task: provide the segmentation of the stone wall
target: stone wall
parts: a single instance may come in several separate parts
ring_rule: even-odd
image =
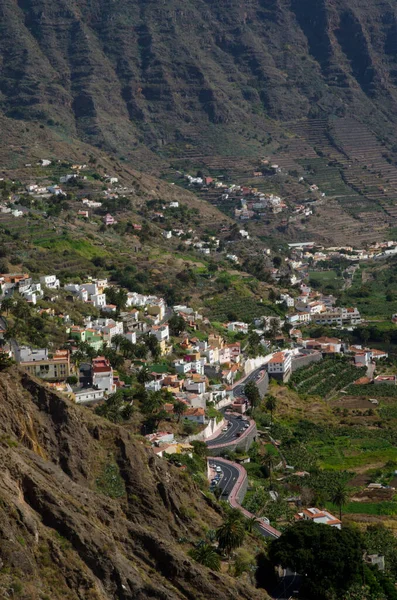
[[[187,443],[194,441],[204,441],[220,433],[222,429],[226,423],[225,419],[223,419],[217,423],[215,418],[209,420],[209,422],[207,426],[204,430],[197,434],[192,435],[186,438]]]
[[[292,372],[294,372],[301,368],[305,367],[314,362],[320,362],[323,358],[321,352],[315,351],[309,351],[304,354],[300,354],[297,356],[292,358]]]
[[[264,374],[261,380],[257,381],[257,384],[261,397],[265,396],[268,390],[269,382],[269,376],[267,371],[264,371]]]

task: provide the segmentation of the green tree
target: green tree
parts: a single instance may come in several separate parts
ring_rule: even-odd
[[[269,449],[269,450],[264,451],[266,452],[261,456],[261,463],[267,470],[269,474],[269,477],[270,487],[272,487],[272,479],[273,471],[278,462],[280,462],[278,455],[273,451]]]
[[[111,287],[105,289],[106,299],[108,304],[114,304],[117,308],[118,312],[119,311],[125,308],[128,296],[127,291],[121,288]]]
[[[277,404],[277,399],[272,395],[268,395],[266,399],[265,406],[267,411],[269,411],[271,416],[271,423],[272,425],[273,417],[273,412],[275,411]]]
[[[246,518],[245,525],[247,532],[252,533],[253,530],[255,525],[258,521],[258,517],[254,516],[250,518]]]
[[[194,449],[194,454],[195,454],[200,458],[204,460],[207,458],[208,454],[208,448],[206,444],[207,443],[197,440],[190,442]]]
[[[116,349],[114,350],[119,351],[120,347],[125,339],[125,337],[121,334],[117,334],[112,337],[112,346]]]
[[[189,555],[197,562],[209,568],[214,571],[219,571],[221,562],[220,557],[213,546],[207,543],[201,543],[196,548],[189,550]]]
[[[147,366],[145,365],[143,366],[142,366],[137,375],[137,381],[141,384],[143,385],[148,382],[151,381],[152,377]]]
[[[10,297],[6,298],[1,301],[1,312],[6,314],[7,316],[9,313],[12,309],[14,305],[14,299]]]
[[[386,571],[390,572],[394,579],[397,579],[397,540],[392,531],[380,523],[379,524],[369,525],[363,535],[366,549],[369,554],[379,553],[385,556],[385,565]]]
[[[157,360],[160,356],[161,352],[159,342],[156,336],[152,334],[151,334],[146,337],[145,342],[146,345],[152,356],[154,360]]]
[[[129,420],[132,414],[132,400],[128,393],[122,390],[118,390],[106,399],[104,403],[95,408],[95,413],[109,420],[114,423],[119,423]]]
[[[12,365],[14,361],[6,354],[0,350],[0,372],[4,370]]]
[[[131,359],[135,357],[135,351],[136,345],[132,343],[129,339],[125,338],[123,338],[120,344],[120,350],[123,357],[127,359]]]
[[[261,399],[260,396],[259,390],[257,385],[254,381],[250,381],[245,385],[244,389],[244,393],[246,397],[250,403],[252,408],[254,408],[259,405]]]
[[[183,402],[178,400],[173,403],[173,407],[174,413],[177,417],[177,422],[179,423],[182,416],[185,412],[187,408],[187,405]]]
[[[280,565],[284,568],[289,568],[296,572],[306,574],[303,579],[302,592],[303,597],[313,600],[328,600],[333,597],[339,598],[355,583],[361,581],[363,564],[362,554],[363,542],[360,532],[347,526],[340,530],[328,525],[318,524],[308,521],[300,521],[288,528],[278,539],[270,543],[269,557],[274,565]]]
[[[225,552],[229,557],[234,550],[242,545],[245,535],[245,527],[240,513],[237,511],[239,514],[232,512],[229,514],[224,522],[216,531],[219,549]]]
[[[342,520],[342,508],[346,503],[348,499],[349,495],[347,490],[346,483],[342,481],[338,481],[334,487],[331,491],[330,498],[331,502],[335,504],[339,507],[339,512],[340,520]]]
[[[171,335],[176,336],[178,336],[185,330],[186,324],[184,320],[181,316],[177,315],[173,315],[169,320],[168,322],[169,328]]]

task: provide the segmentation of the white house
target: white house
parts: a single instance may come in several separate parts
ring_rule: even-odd
[[[295,301],[293,297],[292,297],[288,294],[280,294],[280,299],[281,301],[286,303],[287,307],[290,308],[294,307],[295,303]]]
[[[150,329],[150,333],[156,336],[157,340],[160,342],[169,340],[169,328],[168,324],[163,324],[165,325],[158,326],[154,326]]]
[[[105,306],[106,304],[106,295],[97,293],[98,294],[93,294],[89,297],[93,305],[97,308],[101,308]]]
[[[48,360],[48,348],[38,349],[33,349],[27,346],[21,346],[19,349],[19,354],[20,362],[30,362],[43,361]]]
[[[57,185],[52,185],[54,186],[49,186],[47,189],[48,192],[52,194],[57,196],[60,195],[65,195],[62,189]]]
[[[192,363],[190,362],[186,362],[183,360],[175,360],[173,364],[175,369],[178,374],[186,374],[192,371]]]
[[[228,331],[232,332],[236,332],[246,334],[248,333],[248,324],[243,322],[229,322],[227,326]]]
[[[115,392],[116,387],[114,383],[113,373],[113,369],[107,359],[103,357],[98,357],[92,360],[92,377],[93,387],[97,389],[101,390],[107,394],[111,394]]]
[[[51,289],[59,289],[60,285],[60,283],[59,279],[57,279],[55,275],[46,275],[40,277],[40,282],[43,286],[48,288]]]
[[[200,407],[196,407],[198,408],[189,408],[184,412],[183,417],[183,418],[188,420],[199,424],[203,424],[206,422],[204,409]]]
[[[191,380],[187,380],[185,383],[185,390],[188,392],[199,394],[204,394],[206,390],[206,386],[205,381],[196,382]]]
[[[94,402],[100,400],[104,397],[104,391],[92,388],[84,388],[74,392],[75,402],[79,404],[84,403]]]
[[[77,179],[78,175],[76,174],[66,174],[68,175],[61,176],[60,179],[60,183],[67,183],[72,180],[75,179]]]
[[[287,352],[276,352],[267,364],[267,368],[269,376],[284,381],[284,382],[288,380],[291,374],[291,367],[292,365],[291,354]]]
[[[102,333],[104,341],[105,342],[111,343],[112,338],[116,335],[123,335],[124,331],[122,322],[116,321],[110,318],[100,318],[89,323],[87,326]]]
[[[318,524],[325,524],[341,530],[342,522],[326,510],[320,510],[316,508],[308,508],[299,513],[295,514],[295,520],[300,521],[300,520],[311,521]]]
[[[136,336],[136,332],[130,332],[130,331],[123,334],[123,337],[129,341],[133,344],[136,344],[137,339]]]

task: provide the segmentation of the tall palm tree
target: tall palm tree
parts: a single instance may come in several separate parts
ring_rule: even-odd
[[[112,343],[113,348],[114,347],[117,352],[121,346],[122,346],[123,342],[126,338],[121,334],[117,334],[113,336],[111,341]]]
[[[271,425],[273,421],[273,412],[276,408],[277,404],[277,400],[273,395],[269,395],[266,399],[266,405],[265,403],[266,410],[268,410],[270,412],[271,416]]]
[[[335,486],[330,495],[331,502],[339,507],[339,512],[340,520],[342,520],[342,508],[347,502],[349,496],[345,482],[339,481]]]
[[[266,451],[261,457],[261,464],[266,467],[269,473],[270,488],[271,486],[272,488],[272,478],[273,470],[277,463],[278,458],[277,457],[273,452]]]
[[[187,408],[187,406],[184,402],[180,401],[175,401],[173,405],[174,413],[177,417],[177,422],[179,423],[182,416],[185,412]]]
[[[244,540],[245,534],[245,528],[244,523],[241,518],[241,515],[239,518],[233,514],[228,516],[228,517],[220,527],[216,531],[219,549],[226,552],[229,558],[233,550],[241,546]]]
[[[209,568],[214,571],[219,571],[221,562],[220,557],[216,551],[214,547],[207,543],[202,543],[193,549],[189,551],[190,556],[197,562]]]

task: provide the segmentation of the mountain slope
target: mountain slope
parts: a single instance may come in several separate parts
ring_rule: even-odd
[[[53,393],[34,380],[12,368],[0,376],[0,397],[2,416],[0,427],[0,465],[2,476],[0,483],[0,596],[28,599],[122,599],[197,600],[201,598],[227,599],[266,598],[265,594],[192,563],[183,544],[177,543],[180,538],[197,539],[207,522],[212,526],[220,521],[220,516],[207,505],[188,479],[155,457],[139,437],[100,419]]]
[[[60,0],[55,3],[44,0],[1,0],[0,73],[0,105],[4,115],[13,119],[40,120],[56,135],[64,135],[89,141],[117,152],[137,150],[142,143],[155,149],[183,140],[227,151],[232,140],[241,150],[248,133],[264,133],[275,128],[266,118],[283,121],[321,114],[354,114],[361,118],[369,118],[380,129],[395,119],[396,107],[397,14],[395,2],[388,0],[335,0],[252,0],[242,3],[238,0],[225,0],[221,3],[198,0],[161,2],[157,0],[121,0],[111,3],[104,0]]]

